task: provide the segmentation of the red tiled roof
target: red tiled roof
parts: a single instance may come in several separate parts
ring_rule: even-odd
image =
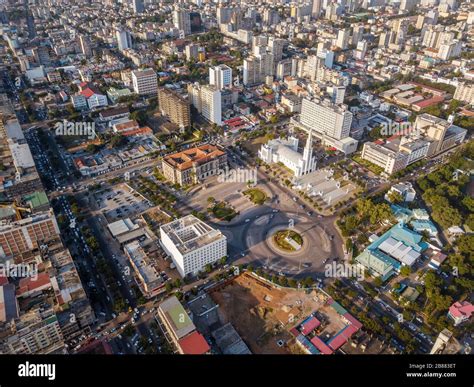
[[[328,355],[332,354],[333,352],[333,350],[324,343],[319,337],[315,336],[310,340],[313,345],[322,353]]]
[[[21,295],[28,292],[35,290],[47,285],[51,285],[50,278],[48,273],[41,273],[35,278],[30,277],[26,278],[22,278],[19,283],[19,286],[17,291],[17,295]]]
[[[116,131],[119,132],[138,129],[139,125],[137,121],[135,120],[130,120],[123,123],[117,124],[115,126]]]
[[[147,127],[141,127],[143,128],[139,128],[125,131],[122,133],[121,134],[126,137],[128,136],[132,136],[144,134],[151,134],[152,132],[151,128]]]
[[[440,96],[435,96],[431,98],[423,101],[418,102],[413,105],[415,105],[422,109],[433,105],[438,103],[444,101],[444,97]]]
[[[474,116],[474,111],[471,111],[464,108],[460,113],[462,115],[468,116],[470,117]]]
[[[449,309],[450,314],[455,318],[459,318],[463,317],[470,318],[472,313],[474,313],[474,305],[466,301],[462,302],[455,302]]]
[[[300,333],[296,328],[297,327],[292,327],[294,328],[290,329],[290,332],[293,336],[297,337]]]
[[[202,335],[199,332],[195,331],[190,334],[179,340],[179,345],[181,349],[184,354],[196,355],[200,355],[209,352],[210,348],[208,344]]]
[[[225,152],[224,152],[216,146],[207,144],[201,146],[193,148],[188,149],[184,151],[175,153],[164,157],[164,161],[173,167],[181,170],[185,170],[192,167],[193,163],[203,164],[211,160],[219,157],[225,155]]]
[[[312,317],[307,320],[302,324],[301,331],[302,334],[307,335],[310,333],[320,325],[320,321],[316,318],[312,316]]]
[[[351,323],[357,330],[361,328],[362,326],[362,324],[349,313],[347,313],[342,316]]]
[[[353,333],[357,331],[356,327],[352,325],[349,325],[343,329],[330,341],[328,345],[333,349],[336,350],[346,343]]]
[[[92,97],[95,93],[92,89],[88,88],[85,89],[80,92],[81,96],[82,95],[87,98],[88,98]]]

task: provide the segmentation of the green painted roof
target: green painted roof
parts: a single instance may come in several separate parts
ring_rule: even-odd
[[[192,324],[192,322],[188,315],[182,306],[183,305],[177,305],[173,307],[168,311],[168,312],[173,322],[177,329],[178,330],[179,330],[186,327],[190,324]]]
[[[195,330],[195,327],[192,321],[181,304],[175,296],[172,296],[161,303],[159,307],[159,311],[163,314],[170,327],[175,335],[179,338],[181,338]]]
[[[44,205],[48,204],[48,199],[46,193],[43,191],[37,191],[33,193],[25,196],[23,198],[24,201],[29,203],[33,209],[37,208]]]
[[[347,310],[340,305],[340,304],[335,301],[331,304],[331,308],[332,306],[338,314],[343,315],[347,313]]]

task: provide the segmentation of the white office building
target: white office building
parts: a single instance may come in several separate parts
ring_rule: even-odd
[[[166,224],[160,227],[160,233],[161,243],[163,248],[173,261],[180,275],[183,277],[190,274],[196,274],[203,270],[207,264],[212,264],[216,262],[227,255],[227,246],[226,237],[218,230],[214,229],[193,215],[189,215]]]
[[[352,122],[353,116],[346,105],[337,105],[327,100],[312,100],[305,98],[302,103],[302,108],[300,120],[302,124],[310,128],[314,129],[314,131],[321,133],[336,139],[342,139],[349,136]]]
[[[134,91],[139,95],[148,95],[157,94],[158,88],[158,84],[156,72],[150,68],[148,69],[140,70],[136,70],[132,72],[132,83]]]
[[[209,68],[209,76],[210,80],[209,81],[210,85],[214,85],[220,90],[221,90],[232,85],[232,70],[229,66],[221,64],[221,65],[216,66]]]
[[[353,115],[349,110],[347,105],[337,105],[327,99],[323,100],[304,98],[302,102],[301,113],[299,117],[290,119],[292,124],[308,132],[312,132],[313,136],[318,137],[323,145],[334,148],[346,154],[354,153],[357,149],[357,141],[349,136],[352,122]]]

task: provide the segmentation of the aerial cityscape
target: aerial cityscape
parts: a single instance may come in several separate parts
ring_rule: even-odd
[[[454,0],[4,0],[0,4],[0,353],[5,355],[72,354],[121,355],[408,355],[471,355],[474,345],[474,140],[474,2]]]

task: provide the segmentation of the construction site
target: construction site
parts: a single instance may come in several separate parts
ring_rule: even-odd
[[[273,285],[251,273],[244,273],[223,286],[213,289],[210,294],[213,300],[218,306],[219,319],[224,323],[231,322],[253,354],[276,354],[303,353],[295,343],[294,338],[289,331],[297,322],[314,311],[323,307],[328,297],[318,290],[310,290],[283,288]]]

